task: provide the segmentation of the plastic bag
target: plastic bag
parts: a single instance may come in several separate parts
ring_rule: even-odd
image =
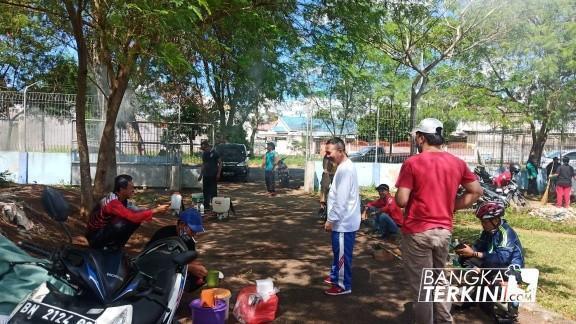
[[[239,294],[234,307],[233,314],[240,323],[250,324],[265,323],[273,321],[275,319],[279,301],[279,297],[275,294],[270,296],[267,301],[264,301],[261,296],[257,293],[257,289],[255,285],[251,285],[242,289]]]

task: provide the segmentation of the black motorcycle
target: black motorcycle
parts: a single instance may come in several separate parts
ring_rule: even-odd
[[[286,159],[284,158],[283,158],[278,161],[277,168],[278,177],[280,184],[283,188],[287,188],[289,187],[290,177],[289,169],[287,165],[284,160]]]
[[[50,217],[59,222],[69,239],[70,243],[54,251],[48,251],[41,247],[27,242],[19,242],[21,248],[46,258],[41,262],[12,262],[9,267],[16,267],[23,264],[33,264],[46,269],[52,277],[64,284],[68,289],[63,290],[48,282],[43,283],[15,308],[10,316],[8,323],[75,323],[79,324],[100,323],[172,323],[183,291],[187,275],[187,264],[197,257],[197,253],[189,250],[181,239],[176,237],[159,240],[149,245],[138,255],[132,258],[120,251],[104,251],[81,247],[72,246],[70,234],[64,223],[68,219],[69,208],[61,193],[51,188],[46,188],[43,193],[43,204]]]

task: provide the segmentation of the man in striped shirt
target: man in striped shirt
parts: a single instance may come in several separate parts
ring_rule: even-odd
[[[169,204],[159,205],[152,209],[139,209],[127,201],[134,196],[134,186],[132,177],[128,175],[120,175],[115,178],[114,185],[114,191],[102,199],[93,210],[90,216],[87,228],[86,237],[91,248],[111,250],[118,250],[124,247],[129,238],[142,222],[152,219],[154,214],[165,212],[169,209]]]

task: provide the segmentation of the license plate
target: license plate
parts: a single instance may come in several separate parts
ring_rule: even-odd
[[[9,323],[20,323],[24,322],[33,323],[48,323],[71,324],[94,324],[95,320],[92,319],[79,314],[68,311],[49,305],[30,301],[26,301],[8,322]]]

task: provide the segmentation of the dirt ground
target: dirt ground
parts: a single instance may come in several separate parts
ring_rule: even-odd
[[[375,260],[371,254],[373,244],[380,243],[392,251],[396,251],[393,243],[385,243],[361,231],[357,235],[353,264],[353,294],[343,296],[324,296],[322,279],[327,275],[331,261],[330,236],[322,230],[322,223],[313,215],[318,207],[317,200],[299,189],[279,189],[277,197],[268,197],[265,193],[263,181],[244,183],[223,182],[219,185],[220,195],[232,197],[237,214],[226,221],[210,219],[205,222],[206,232],[200,236],[198,246],[201,260],[207,268],[222,271],[225,276],[220,286],[232,290],[231,306],[241,288],[254,283],[256,279],[272,278],[279,289],[280,304],[275,323],[407,323],[410,299],[403,273],[402,261],[394,257],[385,260]],[[57,246],[63,237],[62,232],[43,215],[32,211],[32,219],[39,224],[29,234],[1,221],[2,231],[13,240],[31,240],[47,246]],[[130,252],[139,251],[153,232],[161,226],[174,223],[176,219],[166,214],[144,225],[134,234],[127,247]],[[570,323],[534,305],[521,310],[519,323]],[[28,203],[33,210],[41,211],[39,196],[42,186],[15,186],[0,191],[10,191]],[[454,312],[456,323],[491,323],[491,319],[476,309]],[[86,244],[82,234],[86,223],[73,217],[69,220],[75,244]],[[151,196],[162,202],[169,201],[170,191],[148,191],[140,194],[140,202]],[[185,294],[179,310],[179,318],[185,323],[188,315],[187,304],[200,293]],[[77,191],[64,189],[67,198],[77,210],[79,199]],[[190,192],[185,192],[183,201],[190,205]],[[262,179],[256,173],[251,178]],[[231,316],[230,323],[236,322]]]

